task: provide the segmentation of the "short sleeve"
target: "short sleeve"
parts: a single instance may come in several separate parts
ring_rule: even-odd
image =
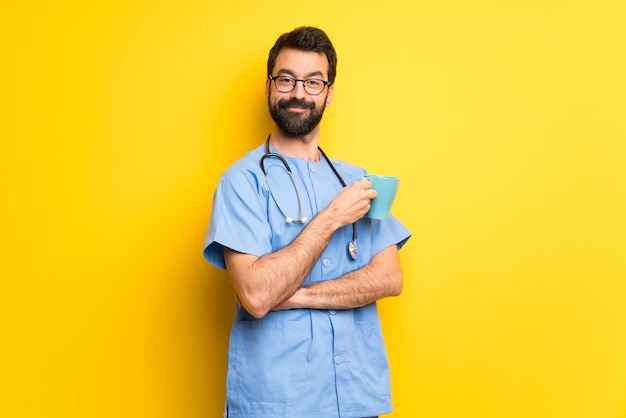
[[[219,268],[226,269],[223,254],[223,247],[227,247],[236,251],[261,257],[271,252],[271,229],[267,219],[267,199],[259,189],[257,175],[249,170],[232,168],[223,175],[219,183],[213,198],[213,207],[204,249],[204,256],[210,263]]]
[[[369,220],[371,223],[371,255],[373,256],[388,247],[395,244],[398,250],[400,250],[412,235],[408,229],[398,220],[391,214],[389,218],[384,220],[374,219]]]

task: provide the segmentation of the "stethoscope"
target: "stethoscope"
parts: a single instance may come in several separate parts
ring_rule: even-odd
[[[264,175],[270,193],[279,210],[285,218],[286,223],[299,224],[305,223],[308,219],[303,214],[303,209],[301,197],[294,176],[290,167],[285,158],[280,154],[270,152],[269,143],[269,135],[265,145],[265,153],[260,160],[260,165]],[[273,192],[267,172],[264,165],[264,160],[269,157],[274,157],[279,159],[286,169],[290,177],[297,196],[299,208],[299,214],[298,218],[294,218],[290,217],[279,203]],[[352,240],[348,245],[348,253],[353,260],[357,260],[357,228],[356,222],[352,224],[353,231]],[[347,187],[346,183],[335,167],[322,149],[318,146],[319,151],[326,161],[340,182],[343,187]]]

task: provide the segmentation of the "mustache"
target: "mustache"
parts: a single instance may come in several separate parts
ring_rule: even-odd
[[[289,107],[295,107],[307,109],[311,109],[311,110],[315,108],[315,103],[313,102],[309,102],[304,100],[296,99],[280,99],[277,104],[280,109],[283,109]]]

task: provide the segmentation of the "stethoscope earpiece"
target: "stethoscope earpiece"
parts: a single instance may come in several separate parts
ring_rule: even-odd
[[[300,219],[296,220],[288,216],[286,216],[285,221],[288,223],[298,224],[302,223],[306,223],[308,219],[305,217],[301,217]]]

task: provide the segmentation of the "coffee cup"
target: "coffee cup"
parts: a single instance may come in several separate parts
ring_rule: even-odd
[[[374,175],[367,175],[364,177],[372,183],[372,188],[378,192],[377,197],[371,200],[370,205],[370,209],[365,216],[374,219],[387,219],[389,216],[391,207],[397,192],[399,182],[399,178],[390,176]]]

